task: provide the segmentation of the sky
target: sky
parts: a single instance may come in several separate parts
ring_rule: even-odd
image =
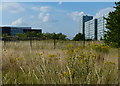
[[[38,29],[41,28],[44,33],[48,32],[51,33],[55,32],[56,33],[60,33],[60,32],[68,36],[68,38],[72,39],[75,35],[75,34],[79,33],[80,30],[79,17],[83,15],[90,15],[95,17],[93,18],[97,18],[110,12],[114,10],[113,6],[115,6],[114,2],[5,2],[1,4],[0,5],[0,15],[2,19],[2,21],[0,21],[1,26],[21,26],[30,27]]]

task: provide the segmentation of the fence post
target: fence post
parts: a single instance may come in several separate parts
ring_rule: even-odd
[[[85,38],[85,34],[83,32],[83,45],[85,48],[85,42],[86,44],[85,40],[86,42]]]
[[[1,40],[3,40],[3,49],[6,50],[6,38],[5,37]]]
[[[30,36],[29,41],[30,48],[32,48],[32,36],[31,38]]]
[[[54,32],[54,50],[56,47],[56,34]]]

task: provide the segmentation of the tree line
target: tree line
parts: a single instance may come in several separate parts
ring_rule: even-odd
[[[2,34],[2,39],[5,40],[48,40],[52,39],[59,40],[70,40],[70,39],[66,37],[68,36],[62,33],[41,33],[39,32],[37,33],[33,31],[34,32],[28,32],[21,34],[19,33],[14,36],[10,36],[6,34]],[[74,36],[72,40],[74,41],[78,41],[83,40],[84,37],[83,34],[79,33],[75,35],[75,38]]]

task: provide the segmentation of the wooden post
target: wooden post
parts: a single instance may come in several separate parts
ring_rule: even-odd
[[[2,45],[4,50],[6,50],[6,38],[5,37],[1,40],[3,40],[3,45]]]
[[[54,32],[54,50],[56,47],[56,34]]]
[[[83,45],[85,48],[85,34],[83,32]]]
[[[6,45],[6,40],[3,40],[4,44],[4,48]]]
[[[30,46],[32,49],[32,40],[30,38]]]
[[[30,37],[29,41],[30,39],[30,48],[32,48],[32,37]]]

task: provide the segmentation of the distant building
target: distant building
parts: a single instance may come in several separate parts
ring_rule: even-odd
[[[31,32],[42,33],[42,30],[40,29],[23,29],[23,31],[24,33],[29,32]]]
[[[11,35],[11,28],[9,27],[0,27],[0,35],[4,34]]]
[[[95,40],[93,39],[97,40],[97,19],[92,19],[92,20],[85,22],[85,39],[90,39]]]
[[[80,29],[82,33],[83,35],[84,33],[85,39],[92,39],[99,40],[104,39],[104,34],[107,32],[104,32],[109,30],[106,28],[106,22],[105,17],[109,16],[107,15],[103,16],[102,16],[96,19],[91,19],[94,17],[90,16],[84,16],[80,17],[80,26],[81,24]]]
[[[80,33],[85,34],[85,22],[86,22],[93,19],[93,16],[89,16],[85,15],[87,16],[81,16],[80,19]]]
[[[31,27],[10,27],[11,29],[11,36],[14,36],[19,33],[19,34],[23,34],[25,29],[31,29]]]
[[[97,24],[98,22],[97,27],[97,36],[98,34],[97,38],[98,40],[103,39],[104,39],[104,37],[105,31],[109,30],[106,28],[106,20],[103,18],[108,16],[107,15],[103,16],[98,18],[98,20]]]
[[[14,36],[19,33],[20,34],[21,34],[28,32],[34,32],[38,33],[38,32],[42,33],[42,30],[40,29],[31,29],[31,27],[0,27],[0,33],[10,35],[10,36]]]

